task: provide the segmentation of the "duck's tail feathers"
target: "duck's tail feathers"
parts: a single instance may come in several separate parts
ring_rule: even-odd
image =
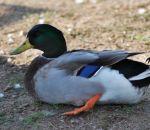
[[[131,81],[141,80],[146,78],[150,78],[150,66],[147,70],[137,75],[130,78],[128,79]],[[149,82],[150,82],[150,81],[149,80]]]
[[[129,79],[132,84],[136,87],[140,88],[147,87],[150,85],[150,68],[141,73],[137,75],[130,78]]]
[[[129,53],[128,57],[141,54],[142,54],[147,52],[129,52]]]

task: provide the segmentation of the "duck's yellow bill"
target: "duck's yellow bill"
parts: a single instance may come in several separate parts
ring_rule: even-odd
[[[33,48],[33,47],[30,43],[28,39],[24,42],[24,43],[17,48],[11,52],[10,51],[10,55],[16,55],[21,53],[31,48]]]

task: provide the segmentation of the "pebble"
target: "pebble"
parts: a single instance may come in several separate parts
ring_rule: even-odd
[[[68,28],[67,30],[69,34],[73,29],[72,28]]]
[[[12,62],[12,60],[13,59],[9,58],[7,60],[8,63]]]
[[[12,98],[16,98],[18,96],[16,95],[12,95]]]
[[[14,43],[14,42],[13,38],[8,38],[8,44],[10,44]]]
[[[70,34],[73,30],[74,26],[72,24],[68,24],[67,27],[67,33]]]
[[[14,84],[14,88],[17,89],[19,89],[23,87],[18,83],[16,84]]]
[[[24,34],[23,30],[22,30],[19,32],[19,36],[23,36]]]
[[[8,37],[8,42],[7,40],[8,44],[10,44],[14,43],[13,35],[14,34],[10,33],[6,36]]]
[[[75,0],[76,5],[77,4],[81,4],[85,2],[85,0]]]
[[[19,117],[19,120],[22,121],[23,121],[24,118],[23,117]]]
[[[52,111],[43,110],[42,113],[45,115],[43,116],[49,117],[55,115],[56,113]]]
[[[141,8],[138,9],[138,14],[142,15],[143,14],[147,11],[145,10],[147,9]]]
[[[0,50],[0,55],[4,55],[4,51],[2,50]]]
[[[44,24],[45,22],[44,18],[40,18],[38,22],[40,24]]]
[[[79,123],[80,122],[79,119],[71,119],[70,122],[73,123]]]
[[[4,94],[0,92],[0,98],[3,98],[4,96]]]
[[[10,33],[6,36],[9,38],[11,38],[13,35],[14,34]]]

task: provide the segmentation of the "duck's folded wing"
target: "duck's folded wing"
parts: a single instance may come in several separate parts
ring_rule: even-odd
[[[78,51],[67,53],[61,56],[54,60],[52,64],[54,64],[56,68],[57,66],[60,67],[68,67],[68,70],[70,66],[71,67],[75,69],[75,68],[80,66],[83,65],[88,64],[97,63],[102,66],[108,66],[116,63],[122,60],[127,58],[127,57],[143,53],[144,52],[135,52],[119,51],[85,51],[81,50],[83,51]]]
[[[102,51],[98,53],[99,58],[94,62],[101,64],[103,66],[107,66],[112,65],[118,62],[127,58],[128,57],[144,53],[145,52],[134,52],[120,51]]]

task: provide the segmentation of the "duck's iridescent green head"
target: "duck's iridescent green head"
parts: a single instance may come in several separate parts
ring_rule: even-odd
[[[43,55],[43,56],[51,58],[57,57],[61,55],[62,54],[67,51],[66,42],[62,32],[54,27],[50,25],[46,24],[39,24],[37,25],[36,25],[28,32],[26,41],[19,47],[12,52],[10,53],[13,55],[21,53],[26,50],[32,48],[38,49],[44,52]]]

